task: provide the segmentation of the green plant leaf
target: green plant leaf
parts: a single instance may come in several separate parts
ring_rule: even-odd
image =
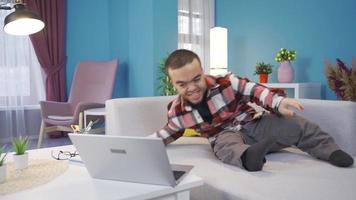
[[[281,48],[277,53],[275,59],[278,62],[288,61],[292,61],[296,59],[296,51],[294,50],[288,50],[284,48]]]
[[[170,95],[175,95],[176,93],[175,89],[170,80],[166,72],[165,67],[165,63],[169,55],[168,54],[159,62],[158,69],[158,79],[160,84],[161,85],[157,86],[157,89],[161,95],[167,96]]]
[[[12,140],[12,144],[13,150],[14,150],[16,155],[22,155],[26,152],[28,143],[28,137],[24,137],[20,136],[21,137],[15,138]]]
[[[254,72],[255,76],[257,74],[270,74],[272,73],[272,69],[273,65],[267,63],[261,62],[257,62],[255,66],[255,74]]]
[[[5,152],[5,145],[1,147],[0,150],[0,166],[2,166],[4,164],[6,156],[7,156],[7,152]]]

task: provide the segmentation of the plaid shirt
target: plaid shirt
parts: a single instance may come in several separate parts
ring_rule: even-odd
[[[228,75],[221,77],[206,76],[207,90],[207,96],[206,100],[213,119],[211,123],[205,122],[203,120],[197,109],[195,109],[185,100],[180,95],[170,103],[168,109],[168,121],[164,128],[154,133],[158,136],[162,138],[165,144],[169,144],[183,135],[185,129],[190,128],[200,132],[203,137],[214,138],[215,135],[223,130],[230,129],[238,130],[244,124],[252,120],[256,111],[246,103],[253,102],[267,110],[273,113],[277,113],[279,104],[283,98],[283,93],[271,91],[269,88],[257,83],[251,82],[246,78],[239,77],[229,73]]]

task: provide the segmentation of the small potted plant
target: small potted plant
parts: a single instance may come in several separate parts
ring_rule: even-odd
[[[278,81],[282,83],[289,83],[293,81],[294,77],[294,70],[290,62],[296,59],[296,51],[292,50],[288,50],[284,48],[281,48],[277,53],[275,60],[278,62],[280,62],[280,65],[278,69]]]
[[[5,161],[5,157],[6,159],[7,152],[5,152],[5,147],[4,145],[1,149],[0,147],[0,184],[4,182],[6,178],[6,164],[4,163]]]
[[[288,49],[282,48],[277,52],[277,54],[275,58],[276,61],[278,62],[282,62],[286,61],[288,62],[292,61],[296,59],[296,51],[294,50],[288,50],[290,51],[286,50]]]
[[[259,75],[259,82],[262,83],[267,83],[268,81],[268,75],[272,73],[272,67],[274,67],[270,64],[262,62],[258,62],[255,67],[255,75]]]
[[[23,169],[27,167],[28,163],[28,153],[26,152],[28,143],[28,138],[26,137],[21,137],[21,136],[18,138],[14,138],[12,141],[13,150],[15,151],[13,157],[15,169]]]

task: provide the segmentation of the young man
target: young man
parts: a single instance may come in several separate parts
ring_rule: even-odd
[[[204,76],[199,57],[191,51],[181,49],[173,52],[168,58],[165,65],[168,74],[179,96],[170,103],[168,114],[168,124],[154,134],[162,139],[166,145],[181,137],[186,128],[192,128],[200,132],[203,137],[208,137],[216,157],[226,163],[244,168],[249,171],[261,171],[265,161],[266,153],[276,151],[293,145],[315,157],[329,162],[334,165],[341,167],[348,167],[353,165],[353,158],[339,148],[330,135],[324,132],[316,125],[294,114],[290,107],[303,111],[303,106],[296,100],[285,97],[268,89],[264,86],[250,81],[248,79],[229,74],[223,77]],[[253,102],[269,111],[270,114],[266,113],[258,116],[254,109],[247,105],[248,102]]]

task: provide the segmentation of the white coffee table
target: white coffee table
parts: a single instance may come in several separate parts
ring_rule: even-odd
[[[167,200],[190,200],[190,190],[203,185],[203,181],[200,177],[190,174],[183,179],[176,187],[143,184],[115,181],[95,179],[90,177],[84,166],[73,164],[69,164],[68,170],[58,177],[47,184],[31,189],[4,196],[0,196],[0,200],[13,200],[22,199],[45,200],[49,199],[53,200],[74,199],[97,200],[142,200],[146,199]],[[51,159],[51,150],[57,151],[62,150],[74,151],[74,147],[70,145],[52,148],[44,148],[42,149],[29,151],[30,159]]]

